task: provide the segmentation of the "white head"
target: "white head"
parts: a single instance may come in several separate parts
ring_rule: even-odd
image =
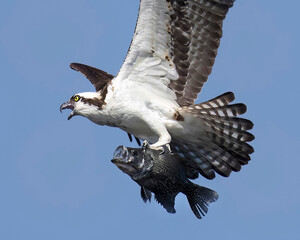
[[[105,103],[103,98],[99,92],[85,92],[83,93],[79,93],[72,96],[69,101],[68,101],[64,103],[60,106],[60,110],[62,113],[62,110],[67,109],[71,109],[72,111],[68,118],[69,121],[73,116],[78,115],[80,115],[89,118],[92,114],[93,116],[96,111],[100,111]]]

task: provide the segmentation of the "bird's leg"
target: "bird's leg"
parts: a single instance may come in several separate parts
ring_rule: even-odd
[[[157,150],[163,153],[164,151],[164,147],[162,146],[168,145],[167,148],[170,149],[170,147],[169,145],[171,141],[171,136],[168,131],[165,125],[161,120],[160,118],[150,118],[145,119],[145,121],[148,125],[148,126],[158,137],[158,138],[157,142],[154,143],[149,145],[149,148],[155,150]]]
[[[159,154],[161,155],[165,153],[166,152],[171,153],[171,151],[170,144],[166,144],[166,145],[159,147],[156,149],[154,150],[158,150],[160,151]],[[150,146],[147,140],[145,140],[142,145],[142,150],[144,151],[149,148],[154,149],[152,148],[151,148],[151,144]]]
[[[153,144],[149,145],[150,149],[152,149],[160,151],[160,154],[163,154],[165,152],[165,148],[170,152],[171,152],[170,145],[171,137],[169,134],[166,136],[160,136],[157,142]]]

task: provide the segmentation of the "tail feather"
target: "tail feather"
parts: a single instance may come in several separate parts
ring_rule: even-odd
[[[231,92],[227,92],[210,100],[202,103],[198,104],[197,105],[204,109],[214,108],[221,107],[228,105],[230,102],[234,101],[235,97],[233,93]]]
[[[186,139],[173,139],[172,142],[175,152],[180,153],[184,152],[183,156],[193,160],[197,168],[202,175],[210,179],[214,178],[213,170],[223,176],[229,176],[232,170],[239,171],[242,165],[247,164],[250,159],[249,155],[255,151],[247,142],[251,142],[254,138],[252,134],[246,131],[253,128],[253,123],[249,120],[236,117],[246,112],[246,105],[240,103],[228,105],[235,99],[233,93],[229,92],[221,95],[213,99],[203,103],[194,105],[181,107],[179,110],[184,119],[188,119],[187,124],[191,124],[195,125],[189,134]]]
[[[213,142],[220,146],[223,146],[242,155],[247,155],[253,153],[254,151],[253,147],[251,146],[247,143],[234,138],[232,138],[229,136],[223,136],[218,134],[218,132],[210,132],[206,134]]]
[[[252,129],[253,123],[249,120],[241,118],[237,118],[235,117],[241,115],[247,111],[246,105],[242,103],[227,105],[234,100],[234,96],[232,92],[227,92],[213,99],[206,102],[194,105],[182,107],[179,111],[182,111],[190,113],[196,117],[200,117],[200,118],[204,119],[211,124],[216,125],[226,126],[230,129],[234,129],[244,131]]]
[[[217,144],[208,144],[204,146],[204,150],[201,150],[206,152],[206,154],[210,153],[211,158],[211,162],[215,171],[221,175],[227,177],[229,176],[232,170],[235,171],[240,171],[241,167],[241,164],[238,158],[233,157],[230,153]],[[219,165],[215,164],[215,162],[219,162]],[[221,165],[224,168],[220,168]],[[222,169],[225,168],[224,170]]]
[[[242,167],[239,161],[234,158],[228,153],[215,144],[211,143],[212,142],[201,141],[201,144],[195,145],[197,144],[188,143],[174,139],[171,145],[173,151],[182,156],[188,160],[192,160],[195,164],[195,169],[197,169],[201,175],[209,179],[214,179],[215,175],[214,171],[223,176],[228,177],[233,169],[237,171]]]
[[[200,157],[195,155],[194,153],[199,151],[193,150],[195,149],[190,150],[190,146],[187,146],[182,143],[175,140],[173,140],[171,144],[171,147],[173,150],[175,152],[185,159],[187,160],[186,165],[197,170],[201,175],[208,179],[212,179],[215,178],[215,174],[211,166],[210,162],[206,157],[206,156],[199,152],[200,156]],[[189,161],[191,159],[194,161]]]
[[[188,201],[193,212],[198,219],[201,219],[208,211],[208,207],[210,203],[215,202],[218,198],[218,194],[214,191],[210,189],[191,183],[193,185],[190,185],[189,189],[184,192],[184,193],[187,197]]]
[[[233,117],[241,115],[247,111],[247,109],[246,105],[240,103],[238,104],[234,104],[221,107],[217,108],[203,109],[198,105],[194,105],[193,108],[199,111],[196,112],[198,113],[212,116],[223,117]],[[191,108],[190,110],[192,110]]]
[[[242,155],[230,150],[231,149],[224,148],[224,150],[228,152],[231,156],[239,161],[240,165],[244,165],[248,164],[248,163],[251,159],[249,155]],[[232,169],[237,172],[238,171],[241,169],[237,170],[239,169]]]
[[[221,126],[217,124],[213,124],[206,121],[204,121],[205,125],[209,128],[211,128],[213,132],[217,134],[218,136],[222,137],[235,139],[242,142],[249,142],[253,140],[254,140],[255,137],[250,133],[248,132],[235,129],[231,129],[225,126]]]
[[[219,174],[223,176],[228,177],[233,169],[239,171],[241,167],[240,163],[238,161],[225,151],[219,147],[215,144],[211,143],[207,144],[200,144],[204,146],[201,147],[197,146],[194,146],[194,154],[199,158],[206,156],[210,163],[212,168],[215,171]]]
[[[249,146],[249,150],[245,150],[244,146],[239,147],[238,143],[237,143],[233,145],[233,144],[229,142],[225,142],[226,139],[223,138],[213,137],[215,144],[219,146],[227,155],[224,154],[225,159],[223,160],[227,163],[232,167],[232,170],[237,171],[241,170],[241,165],[244,165],[248,163],[251,159],[249,155],[250,154],[254,151],[252,147],[246,143],[243,143],[243,145],[247,145]],[[236,160],[240,164],[236,165]],[[228,154],[230,156],[232,157],[227,157]],[[234,163],[232,159],[235,159]],[[231,164],[232,161],[234,164]]]
[[[204,115],[199,115],[199,117],[208,123],[209,123],[212,125],[218,126],[222,128],[235,129],[240,131],[244,131],[251,130],[253,127],[253,123],[249,120],[241,118],[231,117],[224,118],[220,117],[215,117]]]

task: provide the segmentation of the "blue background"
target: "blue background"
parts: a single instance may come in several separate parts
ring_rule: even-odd
[[[22,1],[1,1],[0,18],[1,122],[0,127],[0,239],[115,239],[119,238],[132,239],[204,239],[208,238],[225,239],[295,239],[299,226],[300,168],[299,149],[300,144],[299,131],[299,14],[300,2],[296,0],[284,1],[238,0],[229,13],[224,25],[224,33],[213,73],[204,88],[198,101],[205,101],[227,91],[234,91],[237,102],[245,102],[249,108],[245,117],[256,123],[252,133],[257,137],[253,144],[256,150],[252,157],[252,161],[238,173],[233,173],[228,179],[218,176],[212,182],[201,177],[194,182],[213,189],[219,193],[219,200],[210,206],[208,215],[200,221],[193,214],[184,195],[179,195],[176,200],[176,215],[169,214],[154,201],[150,204],[144,204],[139,194],[139,186],[110,162],[113,152],[118,145],[135,146],[121,130],[98,126],[81,117],[76,117],[70,121],[66,120],[69,111],[60,114],[59,105],[77,92],[94,91],[93,86],[82,75],[68,68],[70,62],[79,62],[94,66],[113,74],[117,73],[126,54],[134,30],[138,8],[138,0],[90,1],[74,1],[60,0],[44,1],[32,0]]]

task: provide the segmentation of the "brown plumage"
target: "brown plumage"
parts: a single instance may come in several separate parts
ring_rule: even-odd
[[[169,0],[173,13],[171,16],[171,27],[173,47],[172,57],[177,71],[179,74],[179,79],[170,83],[169,87],[177,94],[177,102],[182,106],[193,104],[212,70],[222,34],[223,21],[229,9],[233,4],[234,0]]]

